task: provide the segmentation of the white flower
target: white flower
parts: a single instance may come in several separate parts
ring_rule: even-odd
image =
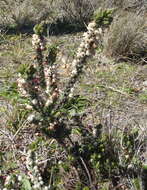
[[[20,81],[19,82],[23,84],[26,82],[25,79],[20,79]]]
[[[130,156],[129,155],[125,155],[125,157],[127,160]]]
[[[12,176],[7,176],[5,181],[5,185],[10,183],[11,177]]]
[[[44,190],[48,190],[50,189],[46,186],[45,185]]]
[[[101,35],[102,33],[102,28],[99,28],[98,30]]]
[[[34,176],[31,174],[29,174],[29,176],[32,182],[34,182]]]
[[[133,167],[132,163],[131,165],[130,163],[128,166],[128,169],[132,169]]]
[[[38,161],[40,160],[36,159],[35,162],[37,164],[40,162]]]
[[[22,181],[22,176],[19,175],[18,177],[18,181]]]
[[[40,46],[44,47],[44,45],[41,41],[40,44]]]
[[[27,119],[29,121],[27,122],[32,122],[34,120],[35,116],[36,115],[32,114],[30,115],[29,115]]]
[[[80,54],[83,50],[83,48],[79,47],[78,50],[78,51]]]
[[[90,28],[95,28],[96,27],[96,23],[94,21],[88,24],[89,29]]]
[[[33,168],[36,173],[38,173],[39,172],[38,167],[39,166],[34,166],[34,168]]]
[[[45,104],[46,107],[50,105],[50,104],[54,102],[50,99],[49,98]]]
[[[35,46],[36,45],[36,41],[33,41],[32,39],[32,45]]]
[[[32,154],[32,150],[28,150],[28,156],[30,157]]]
[[[38,183],[37,183],[32,187],[35,189],[39,189],[40,188],[40,184]]]
[[[52,81],[52,83],[55,83],[56,82],[56,78],[53,78]]]
[[[35,40],[39,38],[40,37],[36,34],[33,34],[32,38]]]
[[[30,105],[26,104],[26,109],[31,110],[33,107]]]
[[[19,78],[17,79],[18,85],[19,86],[26,83],[25,79],[21,78]]]
[[[84,39],[89,38],[89,34],[86,32],[84,32],[83,37],[86,38]]]
[[[70,98],[73,97],[74,88],[71,88],[70,91],[69,96]]]
[[[77,69],[73,69],[75,70],[72,70],[72,74],[74,75],[77,74]]]
[[[50,89],[47,85],[47,88],[45,92],[48,94],[50,93]],[[49,84],[48,82],[47,84]]]
[[[51,69],[50,68],[46,68],[44,69],[45,77],[48,77],[51,73]]]
[[[90,56],[91,54],[89,50],[87,50],[86,53],[87,56]]]
[[[40,49],[43,50],[44,50],[44,46],[40,46]]]
[[[73,93],[70,93],[69,96],[71,99],[73,97]]]
[[[83,41],[80,45],[81,48],[84,48],[85,47],[85,43]]]
[[[92,32],[91,34],[95,31],[94,28],[88,28],[89,31]]]
[[[74,90],[74,88],[71,88],[70,91],[73,92]]]
[[[40,183],[38,183],[37,182],[36,187],[40,189],[41,185],[40,187]]]
[[[89,49],[89,43],[86,43],[85,46],[86,49]]]
[[[41,179],[40,182],[41,187],[44,183]]]
[[[32,45],[34,46],[39,45],[39,44],[41,41],[40,37],[38,36],[40,35],[34,34],[33,33],[32,40]]]
[[[40,39],[39,35],[35,34],[33,34],[32,39],[35,41],[40,40]]]
[[[80,58],[84,57],[85,53],[83,52],[78,52],[76,57],[79,58]]]
[[[32,104],[36,105],[37,104],[37,100],[35,99],[33,99],[32,102]]]
[[[42,177],[41,176],[37,178],[39,179],[37,180],[42,181]]]
[[[77,60],[73,60],[72,65],[74,68],[77,64]]]
[[[25,90],[22,88],[20,88],[20,90],[23,96],[27,96],[28,95],[26,90]]]

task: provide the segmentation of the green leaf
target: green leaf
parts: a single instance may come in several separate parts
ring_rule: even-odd
[[[97,24],[98,27],[105,25],[110,25],[113,19],[112,14],[114,11],[114,9],[108,9],[104,10],[101,9],[97,10],[94,14],[93,18]]]
[[[147,164],[144,164],[143,167],[144,170],[147,171]]]
[[[18,72],[22,75],[25,75],[29,69],[30,65],[28,64],[22,64],[18,67],[17,72]]]
[[[25,177],[26,178],[23,178],[22,182],[22,186],[21,190],[32,190],[31,185],[29,180]]]
[[[83,190],[89,190],[89,187],[84,187]]]
[[[40,35],[42,35],[44,31],[45,27],[45,22],[43,20],[40,24],[36,24],[33,29],[35,33],[35,34]]]

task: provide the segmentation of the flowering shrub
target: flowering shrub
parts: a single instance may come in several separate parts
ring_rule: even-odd
[[[101,28],[96,29],[96,24],[94,20],[87,27],[88,31],[83,34],[83,40],[78,48],[76,56],[72,63],[72,70],[71,75],[64,89],[60,89],[58,81],[59,81],[56,62],[55,64],[58,49],[56,46],[52,45],[47,48],[44,37],[42,35],[43,28],[43,24],[37,25],[34,29],[36,33],[33,36],[32,40],[32,44],[36,52],[34,63],[30,65],[25,73],[21,72],[17,80],[18,84],[19,91],[22,97],[26,98],[28,102],[25,106],[25,108],[31,110],[32,113],[28,116],[27,120],[31,123],[36,124],[41,131],[49,138],[55,138],[60,145],[65,149],[68,154],[76,158],[79,153],[72,153],[72,149],[75,149],[75,146],[70,137],[71,128],[67,125],[68,121],[64,121],[65,117],[62,108],[73,98],[73,93],[75,85],[78,80],[80,75],[82,74],[82,70],[86,62],[89,57],[95,54],[95,49],[97,48],[102,31]],[[35,178],[32,175],[30,178],[33,184],[34,189],[38,189],[42,187],[43,183],[41,176],[36,173]],[[88,173],[86,167],[83,160],[80,156],[76,159],[82,169],[84,165],[84,173],[88,178],[91,186],[91,178]],[[32,167],[33,162],[29,163],[27,167],[29,171],[34,171],[30,173],[33,173],[38,171],[36,166]],[[68,139],[71,144],[69,148],[64,139]],[[68,120],[67,116],[65,120]]]
[[[35,33],[32,40],[32,44],[36,53],[33,63],[22,69],[17,80],[19,93],[26,100],[24,105],[28,112],[27,122],[34,124],[39,132],[41,136],[46,135],[45,141],[52,138],[58,143],[57,148],[47,156],[53,155],[53,158],[46,159],[43,167],[38,160],[35,150],[30,151],[25,155],[24,174],[16,174],[8,175],[2,180],[3,190],[12,189],[36,190],[59,189],[95,190],[102,187],[100,184],[102,180],[111,179],[112,184],[110,184],[108,188],[116,188],[123,187],[120,189],[129,188],[129,183],[123,184],[121,182],[121,176],[126,177],[126,171],[129,176],[136,176],[140,172],[141,164],[140,154],[144,148],[144,144],[143,140],[138,138],[140,135],[137,130],[132,131],[127,128],[122,129],[118,128],[115,128],[108,132],[103,133],[103,126],[99,124],[95,126],[84,125],[82,118],[85,115],[76,114],[69,117],[65,111],[76,98],[73,93],[76,83],[81,75],[85,64],[88,58],[95,54],[95,51],[100,42],[102,32],[101,28],[96,29],[97,25],[100,25],[105,14],[101,14],[101,19],[91,22],[87,27],[88,31],[83,34],[83,40],[79,46],[76,56],[72,63],[72,70],[71,75],[64,88],[60,88],[60,79],[58,75],[58,67],[56,63],[57,53],[59,50],[55,44],[47,46],[45,38],[42,36],[43,28],[43,23],[36,25],[34,29]],[[64,155],[58,157],[54,152],[58,149],[62,149]],[[37,140],[36,145],[34,141],[31,145],[35,147],[39,140]],[[60,150],[58,150],[58,154],[60,154]],[[103,20],[112,22],[109,20]]]
[[[41,24],[36,27],[35,26],[36,34],[33,35],[32,44],[36,52],[36,56],[33,64],[30,65],[24,77],[20,74],[18,80],[17,80],[20,93],[22,96],[28,99],[28,104],[25,105],[27,109],[32,109],[33,114],[28,117],[30,122],[37,122],[41,130],[45,132],[48,136],[57,137],[60,135],[61,129],[63,125],[61,116],[62,114],[61,108],[73,97],[73,93],[75,84],[78,80],[79,77],[82,72],[82,69],[87,60],[87,58],[94,54],[97,46],[99,38],[101,34],[101,29],[96,30],[96,24],[93,20],[87,27],[88,31],[83,34],[84,38],[78,49],[76,57],[72,63],[72,69],[71,76],[64,89],[60,89],[60,86],[58,86],[58,80],[59,82],[57,68],[56,62],[55,64],[58,48],[52,45],[47,48],[45,46],[45,39],[41,34],[43,25]]]

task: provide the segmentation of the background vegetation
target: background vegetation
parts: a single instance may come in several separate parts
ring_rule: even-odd
[[[147,40],[146,25],[146,0],[104,0],[57,0],[1,0],[0,7],[0,124],[0,188],[4,190],[9,189],[20,189],[24,190],[43,189],[63,189],[68,190],[72,189],[81,190],[139,190],[147,188],[147,173],[146,169],[147,159],[146,141],[147,113],[147,81],[146,74],[147,70],[146,59]],[[59,142],[57,138],[50,138],[43,135],[38,128],[38,124],[29,122],[34,112],[23,107],[28,101],[19,95],[17,84],[18,73],[27,74],[29,66],[33,63],[35,53],[31,43],[31,38],[34,26],[43,21],[45,30],[44,31],[45,38],[49,47],[57,47],[58,51],[55,63],[58,67],[61,88],[65,86],[71,75],[72,69],[71,64],[76,55],[79,46],[83,37],[83,32],[87,30],[86,25],[95,18],[102,30],[102,34],[95,55],[89,60],[83,69],[83,74],[76,84],[73,96],[62,108],[63,118],[64,122],[70,131],[67,138],[64,139],[64,144]],[[40,187],[34,186],[36,180],[40,185],[43,181],[44,187]],[[105,9],[111,9],[112,14],[106,14]],[[34,173],[34,177],[32,182],[30,175]],[[31,161],[31,166],[27,163]]]

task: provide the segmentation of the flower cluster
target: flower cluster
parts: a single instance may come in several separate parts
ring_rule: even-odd
[[[28,174],[31,181],[33,185],[33,190],[48,190],[51,189],[47,186],[45,186],[41,175],[38,167],[38,159],[37,161],[36,156],[34,152],[30,151],[29,150],[28,155],[26,161],[26,165],[28,170]]]
[[[17,80],[17,82],[19,91],[22,97],[28,98],[31,98],[31,103],[31,105],[29,104],[25,104],[25,106],[28,110],[32,110],[33,107],[31,106],[33,105],[36,105],[38,101],[37,100],[35,97],[38,97],[36,96],[33,97],[32,95],[32,99],[31,96],[30,92],[33,91],[33,88],[36,92],[38,89],[38,88],[35,82],[32,80],[32,82],[27,80],[28,79],[24,79],[21,75],[20,73]],[[31,86],[31,90],[30,88]]]
[[[42,39],[41,38],[39,35],[35,34],[33,34],[32,39],[32,44],[35,49],[37,49],[39,46],[41,50],[42,50],[46,49],[44,48],[45,44],[44,45],[44,40]]]
[[[83,40],[78,48],[76,56],[72,63],[72,70],[71,75],[67,83],[63,89],[59,89],[60,84],[58,79],[57,70],[57,65],[55,64],[57,52],[58,48],[54,45],[52,45],[48,48],[48,52],[43,50],[47,50],[45,47],[44,37],[42,35],[34,34],[32,40],[32,44],[36,52],[34,63],[30,65],[29,70],[27,70],[27,74],[24,79],[20,75],[17,81],[18,81],[18,87],[20,92],[23,96],[28,98],[29,104],[26,105],[26,108],[35,111],[28,119],[28,121],[35,121],[35,117],[39,118],[39,123],[46,127],[50,126],[49,129],[54,127],[49,124],[60,119],[53,116],[52,117],[52,113],[58,112],[62,108],[63,104],[67,102],[68,98],[72,98],[74,90],[75,85],[78,79],[87,60],[90,56],[95,54],[95,50],[97,47],[102,32],[101,29],[96,29],[96,22],[91,22],[87,27],[88,31],[83,34]],[[46,53],[47,52],[47,56]]]
[[[36,158],[36,154],[34,152],[30,151],[28,151],[28,154],[26,160],[26,167],[27,175],[25,174],[17,174],[13,173],[5,178],[3,186],[3,190],[9,190],[20,189],[24,189],[24,183],[27,179],[29,186],[30,186],[32,190],[49,190],[50,188],[50,184],[49,186],[45,185],[42,177],[39,170],[38,164],[38,160]]]
[[[26,80],[21,77],[21,76],[20,74],[17,80],[19,90],[22,96],[27,97],[28,97],[28,93],[26,89],[27,89],[27,85]]]
[[[72,74],[71,79],[69,82],[66,87],[66,91],[65,91],[63,96],[64,102],[66,98],[67,97],[71,97],[73,96],[74,86],[76,82],[78,77],[82,71],[82,69],[85,63],[86,63],[86,59],[91,56],[95,54],[95,50],[97,47],[101,38],[102,30],[101,28],[96,29],[96,22],[94,21],[88,24],[87,29],[88,31],[83,34],[83,40],[80,45],[77,51],[77,53],[75,58],[72,63]]]
[[[4,187],[4,189],[2,190],[8,190],[9,187],[13,185],[10,183],[14,183],[12,180],[10,175],[8,175],[5,180]]]
[[[96,28],[96,24],[94,21],[90,23],[89,24],[87,27],[88,31],[83,34],[83,40],[80,45],[78,49],[76,57],[73,61],[72,66],[74,67],[74,71],[73,69],[72,74],[74,75],[78,73],[78,69],[80,66],[80,64],[83,64],[83,60],[85,60],[85,58],[90,57],[88,56],[94,55],[96,47],[97,47],[99,38],[102,32],[101,28],[100,27],[97,31]]]
[[[12,175],[8,175],[5,180],[4,185],[4,186],[3,190],[8,190],[21,189],[22,183],[21,184],[22,178],[22,176],[17,174],[10,174]]]
[[[46,88],[45,92],[47,93],[48,97],[45,104],[46,107],[50,105],[51,104],[52,104],[58,99],[59,95],[59,90],[57,86],[58,79],[57,76],[56,71],[57,69],[55,65],[49,65],[45,64],[44,71],[46,84]]]
[[[20,94],[24,97],[25,97],[29,98],[30,102],[30,104],[26,104],[26,108],[31,110],[33,108],[38,111],[44,109],[44,107],[48,107],[52,104],[58,99],[59,95],[59,90],[57,86],[57,82],[58,80],[57,75],[57,71],[56,67],[54,63],[56,58],[56,49],[54,48],[50,49],[49,53],[50,54],[46,56],[42,53],[45,49],[45,42],[44,38],[40,35],[34,34],[32,38],[32,44],[34,48],[36,51],[36,56],[35,56],[33,64],[30,65],[29,70],[25,79],[19,74],[17,81],[18,83],[18,87]]]

